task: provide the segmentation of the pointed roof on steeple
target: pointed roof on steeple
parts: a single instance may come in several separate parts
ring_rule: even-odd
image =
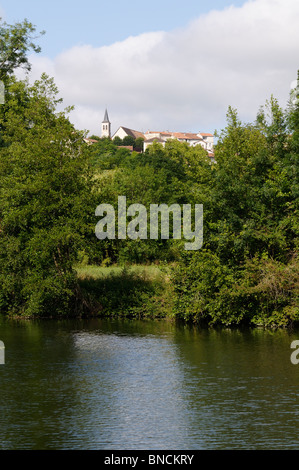
[[[105,111],[104,120],[101,122],[106,123],[110,123],[107,110],[107,107]]]

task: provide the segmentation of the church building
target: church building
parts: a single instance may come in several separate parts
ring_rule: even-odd
[[[135,139],[140,138],[144,139],[144,150],[154,142],[160,142],[164,147],[167,140],[172,139],[187,143],[192,147],[200,145],[207,151],[211,161],[214,161],[214,138],[213,134],[200,132],[196,133],[168,132],[160,131],[156,132],[148,131],[145,133],[121,126],[117,130],[112,137],[111,136],[111,124],[109,120],[107,108],[105,111],[104,119],[102,122],[102,128],[101,137],[107,137],[114,139],[116,136],[123,140],[126,136],[130,136]]]
[[[106,137],[110,138],[111,136],[111,124],[109,120],[107,109],[105,111],[104,119],[102,122],[101,138],[102,137]]]

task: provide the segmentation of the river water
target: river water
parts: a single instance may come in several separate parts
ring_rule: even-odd
[[[297,430],[299,415],[299,366],[291,362],[291,342],[299,338],[299,331],[267,331],[256,329],[203,329],[177,325],[163,321],[80,320],[46,321],[12,321],[1,318],[0,323],[0,339],[5,343],[5,364],[0,365],[0,387],[1,391],[0,414],[0,449],[63,449],[166,450],[261,449],[299,449],[299,436]]]

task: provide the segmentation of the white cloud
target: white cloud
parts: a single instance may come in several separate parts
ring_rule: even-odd
[[[0,18],[3,20],[5,20],[5,12],[2,6],[0,4]]]
[[[54,77],[66,105],[74,104],[76,109],[70,116],[77,127],[88,129],[93,133],[99,134],[105,108],[107,106],[114,131],[121,125],[145,131],[149,129],[192,131],[213,131],[225,124],[225,115],[229,105],[237,108],[241,118],[247,121],[254,120],[259,107],[274,93],[284,107],[288,97],[291,82],[296,79],[299,36],[299,0],[252,0],[238,8],[233,6],[222,11],[213,11],[196,19],[186,27],[169,33],[164,32],[146,33],[105,47],[95,48],[89,45],[75,47],[60,54],[54,61],[38,56],[30,57],[33,64],[33,75],[36,79],[44,70]]]

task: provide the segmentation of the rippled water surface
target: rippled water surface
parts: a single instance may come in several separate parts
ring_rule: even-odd
[[[251,330],[211,330],[177,326],[167,322],[111,321],[102,320],[17,322],[0,319],[0,339],[5,343],[5,364],[0,366],[1,399],[0,404],[0,449],[7,449],[219,449],[299,449],[299,438],[297,430],[299,415],[299,365],[293,365],[290,360],[292,340],[299,339],[299,332]]]

